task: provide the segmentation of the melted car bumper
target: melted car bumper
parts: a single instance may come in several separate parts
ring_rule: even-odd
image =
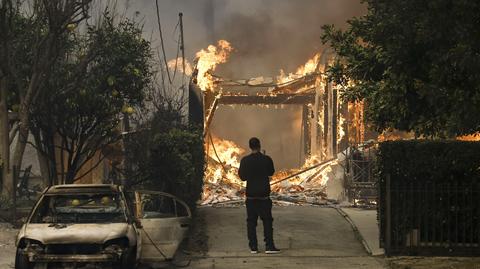
[[[119,255],[113,254],[91,254],[87,255],[71,254],[66,255],[62,254],[63,255],[49,254],[36,254],[32,255],[28,255],[30,262],[110,262],[119,260]]]

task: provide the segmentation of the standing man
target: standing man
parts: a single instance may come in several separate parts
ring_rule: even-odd
[[[249,140],[249,146],[251,150],[251,154],[242,158],[239,169],[239,176],[243,181],[247,181],[246,195],[247,225],[249,245],[252,254],[258,253],[258,245],[256,233],[256,229],[258,217],[262,219],[264,229],[265,253],[270,254],[280,253],[280,250],[275,247],[273,239],[273,230],[272,203],[270,196],[270,185],[269,178],[275,172],[272,159],[268,156],[261,153],[261,147],[259,138],[254,137]]]

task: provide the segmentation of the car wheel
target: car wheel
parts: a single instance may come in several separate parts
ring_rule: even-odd
[[[121,269],[135,269],[136,267],[136,249],[134,248],[130,248],[124,253],[123,253],[121,257],[120,262],[116,268]]]
[[[15,269],[33,269],[34,265],[34,264],[29,261],[27,256],[23,254],[21,250],[18,248],[17,248],[15,260]]]

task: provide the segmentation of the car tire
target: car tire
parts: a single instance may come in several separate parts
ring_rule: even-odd
[[[34,263],[31,263],[26,256],[22,252],[19,248],[17,248],[15,260],[15,269],[33,269],[34,267]]]
[[[120,262],[116,268],[121,269],[135,269],[136,267],[136,249],[134,248],[130,248],[124,253],[123,253],[121,257]]]

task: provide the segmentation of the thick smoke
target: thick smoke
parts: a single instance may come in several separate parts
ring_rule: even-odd
[[[221,66],[216,73],[229,78],[245,78],[261,76],[277,76],[281,68],[288,72],[292,72],[316,53],[324,49],[320,39],[322,24],[334,24],[343,27],[349,18],[361,15],[366,11],[359,0],[159,0],[159,7],[168,59],[176,58],[178,30],[178,13],[183,12],[184,16],[186,53],[188,60],[192,61],[197,51],[220,39],[227,39],[235,49],[228,63]],[[301,148],[301,107],[287,106],[283,109],[270,110],[256,106],[235,108],[227,107],[219,107],[212,124],[212,132],[219,137],[231,140],[246,148],[249,136],[257,136],[262,139],[264,147],[276,162],[278,168],[287,168],[298,167],[303,158]],[[160,46],[154,0],[124,0],[128,9],[127,14],[142,21],[146,36],[151,39],[154,47]]]
[[[235,50],[229,63],[223,66],[222,71],[226,76],[238,78],[261,76],[275,76],[281,68],[287,71],[292,71],[323,48],[320,38],[322,24],[335,24],[343,27],[347,20],[352,17],[362,15],[365,11],[365,7],[361,5],[360,0],[202,0],[159,0],[159,7],[168,59],[172,59],[176,57],[177,37],[174,33],[178,20],[178,13],[182,12],[184,16],[186,52],[189,60],[193,60],[196,52],[219,39],[225,39],[231,42]],[[135,17],[143,22],[147,38],[152,37],[153,45],[159,47],[159,41],[154,0],[124,0],[130,17]]]
[[[281,68],[287,71],[293,71],[316,53],[324,48],[320,39],[322,25],[327,24],[345,25],[346,19],[360,14],[365,11],[360,4],[353,0],[268,0],[258,1],[251,0],[247,1],[230,1],[221,17],[220,22],[215,29],[218,38],[224,38],[230,41],[236,49],[229,64],[225,66],[225,73],[234,77],[250,77],[262,75],[271,76],[276,76]]]

